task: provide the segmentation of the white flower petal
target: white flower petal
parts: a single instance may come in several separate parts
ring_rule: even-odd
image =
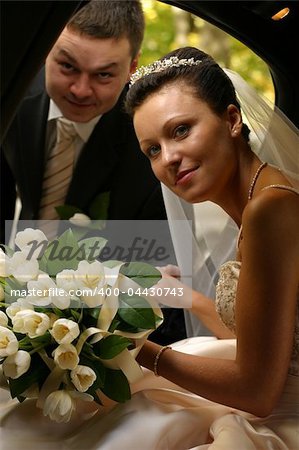
[[[39,266],[38,261],[34,258],[28,259],[26,252],[19,251],[14,253],[14,254],[10,260],[11,274],[21,283],[25,283],[36,278],[38,274],[39,270]]]
[[[7,327],[8,323],[8,318],[6,314],[2,311],[0,311],[0,326]]]
[[[18,351],[19,344],[17,339],[14,333],[10,330],[5,327],[1,326],[0,327],[0,357],[6,357],[12,355]]]
[[[55,391],[49,394],[45,401],[43,409],[43,414],[50,417],[50,419],[59,423],[64,422],[68,422],[70,419],[73,412],[75,408],[75,402],[69,392],[62,390],[58,390],[60,391]]]
[[[91,219],[86,215],[82,213],[76,213],[68,220],[73,224],[77,226],[86,227],[87,227],[90,225],[91,221]]]
[[[30,354],[27,352],[22,350],[18,350],[15,354],[9,356],[4,360],[3,365],[3,369],[5,376],[13,379],[17,379],[22,375],[27,372],[30,366],[31,360]]]
[[[62,369],[66,370],[67,369],[72,370],[78,365],[79,361],[79,357],[76,348],[71,344],[60,344],[53,352],[52,354],[54,358],[55,363]]]
[[[52,329],[50,332],[57,343],[62,344],[69,344],[80,335],[80,330],[78,324],[74,321],[63,318],[60,319],[56,320],[53,325]]]
[[[7,277],[11,275],[11,268],[10,259],[1,248],[0,250],[0,277]]]
[[[73,383],[76,388],[79,392],[84,392],[86,391],[92,386],[96,379],[96,375],[94,371],[89,367],[87,366],[79,365],[74,369],[72,370],[70,375]]]
[[[29,310],[22,310],[16,313],[16,315],[12,318],[13,330],[20,333],[24,334],[28,334],[29,338],[33,338],[44,335],[47,330],[49,329],[50,325],[50,321],[49,317],[45,314],[36,312],[28,309]]]
[[[48,240],[46,236],[42,231],[38,229],[26,228],[26,229],[17,233],[15,239],[15,244],[21,249],[22,249],[32,242],[39,243],[44,242],[48,242]]]

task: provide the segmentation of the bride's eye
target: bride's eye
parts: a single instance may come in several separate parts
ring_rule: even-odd
[[[159,145],[152,145],[148,147],[146,151],[147,156],[150,158],[154,157],[159,153],[161,149]]]
[[[181,138],[187,136],[189,132],[190,128],[188,125],[179,125],[179,126],[175,128],[174,133],[174,138]]]

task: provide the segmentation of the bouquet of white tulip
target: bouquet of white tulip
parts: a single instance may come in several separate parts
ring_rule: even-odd
[[[14,251],[4,245],[5,251],[0,250],[0,363],[12,397],[22,402],[27,398],[37,397],[36,405],[43,410],[43,414],[58,422],[68,422],[76,405],[76,399],[97,402],[100,406],[102,393],[117,402],[124,402],[130,398],[130,384],[142,376],[142,371],[135,359],[146,338],[162,321],[161,312],[149,290],[161,279],[160,271],[148,264],[137,262],[125,263],[114,261],[101,262],[97,259],[106,242],[103,238],[93,237],[77,241],[71,228],[53,241],[49,241],[41,230],[27,229],[16,234],[15,244],[20,250]]]

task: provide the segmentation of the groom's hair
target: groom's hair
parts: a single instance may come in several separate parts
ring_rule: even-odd
[[[136,57],[140,49],[144,34],[145,23],[144,16],[141,4],[139,0],[92,0],[80,9],[67,23],[67,27],[76,32],[83,35],[87,35],[93,38],[100,39],[114,38],[119,39],[124,37],[127,38],[130,44],[132,59]]]

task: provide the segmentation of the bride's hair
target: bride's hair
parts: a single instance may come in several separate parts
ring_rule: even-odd
[[[167,84],[171,84],[175,82],[183,82],[192,88],[196,96],[207,103],[216,114],[222,114],[230,104],[234,105],[241,111],[240,105],[236,97],[236,93],[233,85],[230,79],[212,57],[199,49],[192,47],[185,47],[172,51],[159,60],[163,61],[176,56],[180,60],[187,60],[192,58],[196,61],[202,61],[197,65],[193,64],[189,65],[170,65],[166,68],[157,72],[152,72],[140,77],[131,87],[128,92],[125,105],[128,113],[133,116],[135,111],[145,100],[150,95],[158,91]],[[248,142],[250,130],[243,122],[242,135]]]

